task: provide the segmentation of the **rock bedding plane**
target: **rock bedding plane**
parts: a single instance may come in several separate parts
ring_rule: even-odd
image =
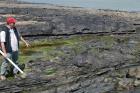
[[[20,60],[24,61],[27,60],[25,70],[28,74],[27,78],[19,80],[9,78],[5,81],[1,81],[0,88],[0,93],[128,93],[130,92],[139,93],[140,89],[140,56],[140,12],[132,12],[113,10],[96,9],[75,7],[67,7],[48,4],[35,4],[24,2],[19,2],[15,0],[0,0],[0,26],[4,26],[6,17],[11,16],[15,17],[18,21],[16,25],[21,34],[32,44],[31,48],[26,49],[21,44]]]

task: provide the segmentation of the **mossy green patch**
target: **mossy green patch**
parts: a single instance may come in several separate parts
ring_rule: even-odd
[[[51,75],[56,73],[57,70],[54,68],[50,68],[43,71],[43,73],[47,75]]]
[[[23,63],[25,63],[29,61],[30,60],[35,60],[39,58],[40,58],[45,61],[46,60],[50,60],[56,57],[57,56],[62,56],[64,55],[63,51],[56,51],[55,49],[60,46],[70,46],[72,47],[77,45],[78,43],[83,42],[89,40],[91,40],[93,37],[94,39],[94,37],[90,35],[85,35],[87,36],[73,36],[69,38],[63,39],[50,39],[52,40],[48,39],[36,40],[31,43],[31,47],[27,48],[25,46],[23,43],[20,43],[21,46],[20,49],[21,50],[20,53],[19,61]]]
[[[81,53],[82,51],[86,51],[86,47],[85,46],[81,46],[81,44],[91,40],[97,42],[104,42],[105,44],[106,45],[102,47],[110,48],[112,47],[115,41],[114,37],[108,36],[103,36],[87,35],[81,35],[79,36],[72,36],[68,38],[60,39],[48,39],[36,40],[31,42],[31,47],[27,48],[25,47],[23,43],[21,43],[20,51],[20,55],[19,60],[20,62],[25,63],[29,61],[30,60],[35,60],[39,58],[44,61],[48,60],[52,60],[58,56],[65,56],[65,54],[63,51],[59,51],[55,49],[58,48],[62,46],[66,46],[70,47],[74,49],[76,53]],[[92,49],[97,52],[98,52],[98,49],[96,48]]]
[[[98,38],[100,38],[100,42],[102,42],[106,45],[102,47],[105,47],[103,48],[109,49],[113,47],[111,46],[113,46],[115,42],[115,38],[110,36],[105,36],[101,37]]]
[[[74,49],[76,53],[80,53],[84,51],[86,51],[86,47],[81,45],[83,43],[91,40],[97,42],[104,42],[105,44],[106,45],[102,47],[111,48],[113,46],[114,42],[114,38],[110,36],[103,36],[87,35],[80,35],[78,36],[72,36],[68,38],[60,39],[45,39],[32,41],[30,44],[31,44],[31,47],[28,48],[27,49],[23,43],[20,43],[21,47],[20,46],[20,51],[19,62],[24,63],[25,63],[31,60],[35,60],[40,58],[40,59],[44,61],[53,59],[57,57],[58,56],[65,56],[65,53],[63,51],[59,51],[55,49],[58,48],[62,46],[68,46]],[[96,48],[93,49],[94,52],[98,52],[98,49]]]

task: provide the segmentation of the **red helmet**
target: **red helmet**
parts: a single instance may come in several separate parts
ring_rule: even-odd
[[[16,23],[16,19],[12,17],[8,17],[6,21],[8,25],[9,24],[12,23]]]

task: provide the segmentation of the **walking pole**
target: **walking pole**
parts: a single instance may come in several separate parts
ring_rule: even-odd
[[[22,78],[25,78],[26,77],[26,73],[23,72],[12,60],[7,57],[5,57],[3,52],[0,50],[0,52],[12,65],[22,74]]]

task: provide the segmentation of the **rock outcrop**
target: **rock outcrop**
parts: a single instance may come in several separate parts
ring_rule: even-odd
[[[37,4],[21,3],[14,1],[5,0],[8,2],[0,1],[0,16],[1,24],[4,24],[6,17],[10,16],[14,16],[18,21],[17,26],[22,35],[28,39],[36,43],[35,38],[39,39],[39,43],[37,47],[33,45],[28,51],[25,47],[21,48],[22,52],[19,53],[22,55],[26,55],[24,59],[25,61],[30,56],[33,58],[27,62],[25,71],[28,73],[28,77],[25,79],[15,80],[17,79],[9,79],[6,81],[1,81],[0,88],[0,93],[25,93],[23,92],[32,93],[127,93],[131,91],[140,85],[140,72],[139,68],[140,62],[139,54],[140,50],[139,48],[140,42],[139,44],[140,39],[139,35],[140,27],[140,13],[138,12],[115,11],[109,10],[99,10],[80,8],[75,8],[42,4]],[[56,42],[48,44],[49,40],[54,41]],[[33,52],[27,55],[26,51]],[[136,93],[140,90],[137,88]],[[50,47],[54,47],[51,50]],[[58,39],[60,41],[57,43]]]
[[[47,35],[68,35],[82,33],[115,33],[132,32],[136,30],[134,24],[136,25],[137,24],[135,20],[139,19],[139,17],[140,13],[132,13],[119,11],[103,10],[86,9],[80,8],[76,8],[62,7],[50,5],[40,4],[41,5],[33,4],[15,4],[11,3],[13,4],[1,4],[0,7],[0,14],[1,14],[0,18],[1,22],[4,22],[6,17],[10,15],[15,17],[19,21],[18,25],[19,24],[18,28],[19,30],[24,35],[28,36]]]

